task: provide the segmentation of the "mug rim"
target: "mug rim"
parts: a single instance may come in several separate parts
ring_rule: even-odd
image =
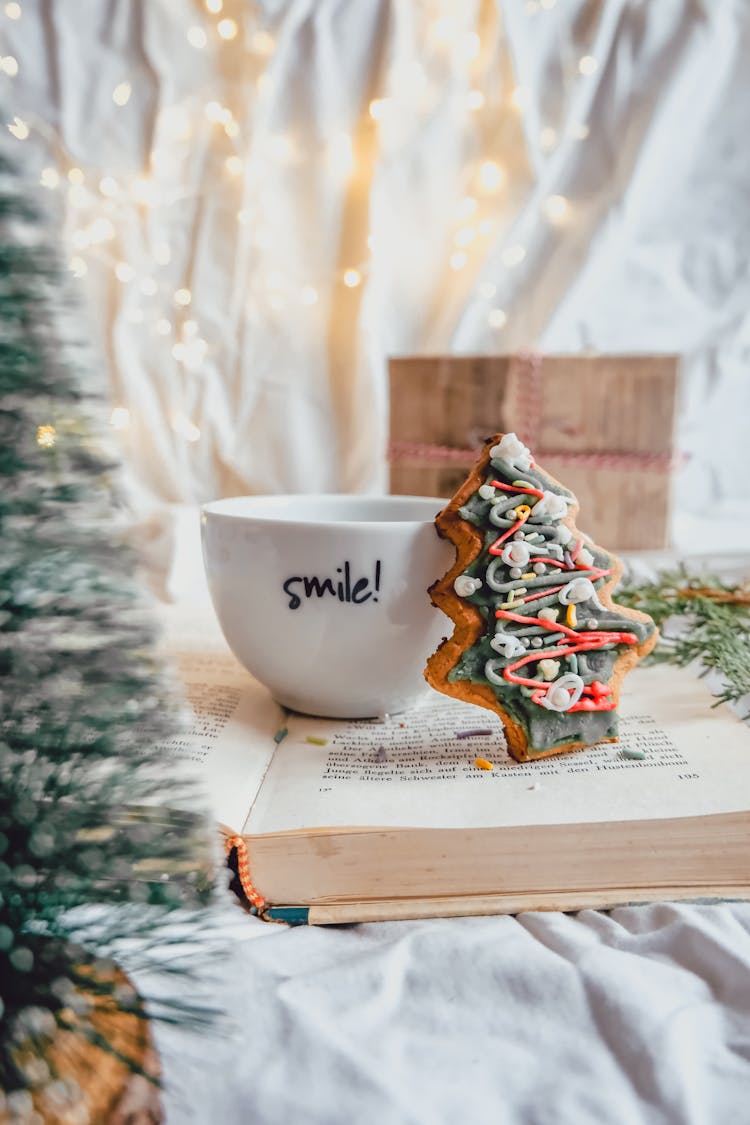
[[[241,522],[263,523],[287,526],[345,527],[389,527],[432,524],[439,511],[448,503],[447,499],[429,496],[378,494],[326,493],[278,493],[227,497],[207,502],[200,506],[201,522],[205,523],[208,518]],[[340,503],[356,501],[371,505],[387,503],[397,511],[406,512],[412,507],[416,509],[429,505],[432,514],[408,519],[402,515],[391,519],[376,519],[318,518],[296,514],[287,516],[280,510],[271,511],[276,503],[285,502],[322,502],[335,505]],[[249,503],[258,504],[258,511],[232,511],[231,507]]]

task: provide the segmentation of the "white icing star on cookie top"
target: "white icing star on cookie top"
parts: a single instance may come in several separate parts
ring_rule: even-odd
[[[533,461],[530,451],[512,431],[503,435],[501,441],[490,449],[490,457],[504,459],[523,472],[531,468]]]

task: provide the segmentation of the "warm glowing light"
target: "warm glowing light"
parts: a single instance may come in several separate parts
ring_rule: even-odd
[[[231,175],[239,175],[243,170],[243,163],[240,157],[236,155],[231,155],[225,161],[225,167]]]
[[[192,124],[190,112],[185,106],[175,105],[166,107],[158,114],[158,128],[159,134],[168,140],[176,141],[189,139],[192,132]]]
[[[155,329],[159,335],[166,336],[170,334],[172,330],[171,322],[165,318],[161,318],[156,322]]]
[[[507,321],[507,315],[505,311],[499,308],[496,308],[489,311],[487,318],[489,326],[495,329],[502,329],[505,325]]]
[[[53,425],[45,424],[47,425],[40,425],[37,429],[36,441],[39,446],[45,448],[50,448],[55,445],[56,435],[56,431]]]
[[[571,127],[570,132],[571,137],[576,140],[584,140],[589,137],[590,130],[588,124],[582,122],[576,124]]]
[[[485,98],[483,93],[478,90],[471,90],[466,97],[466,105],[469,110],[476,111],[482,109],[485,103]]]
[[[578,68],[580,73],[587,76],[593,74],[598,68],[598,62],[592,55],[584,55],[579,61]]]
[[[87,264],[83,258],[76,255],[71,258],[69,262],[69,269],[75,278],[79,279],[85,276],[88,270]]]
[[[232,139],[238,136],[240,131],[239,124],[233,119],[224,122],[224,130],[227,136]]]
[[[306,286],[301,290],[300,298],[303,305],[310,306],[317,304],[319,295],[317,289],[312,286]]]
[[[268,57],[272,54],[275,48],[275,41],[272,35],[265,30],[259,29],[254,32],[250,38],[250,46],[252,51],[261,56]]]
[[[171,251],[169,245],[165,242],[162,241],[155,244],[153,248],[153,257],[157,264],[161,265],[165,265],[169,263],[171,259]]]
[[[206,33],[202,27],[195,25],[189,28],[187,32],[187,39],[190,45],[197,49],[202,49],[206,47],[208,41]]]
[[[557,143],[557,133],[555,129],[551,127],[546,127],[541,130],[540,137],[540,145],[543,152],[549,152],[553,150]]]
[[[205,6],[208,12],[212,14],[217,14],[221,12],[223,7],[223,0],[205,0]]]
[[[481,235],[486,235],[492,232],[495,227],[495,220],[488,218],[486,218],[481,220],[478,226],[478,230]]]
[[[480,181],[482,186],[485,190],[492,191],[498,189],[504,181],[505,177],[503,169],[496,162],[488,161],[482,164],[480,170]]]
[[[112,100],[116,105],[121,107],[126,105],[131,97],[132,89],[131,85],[129,81],[123,81],[114,88],[112,95]]]
[[[11,20],[20,20],[22,13],[21,5],[13,0],[9,0],[11,1],[5,4],[4,11],[7,18]]]
[[[26,122],[17,116],[14,116],[13,122],[7,125],[8,131],[17,139],[22,141],[28,138],[30,134],[30,129]]]
[[[115,237],[116,232],[113,224],[107,217],[99,217],[92,222],[88,229],[88,237],[91,244],[98,244],[110,240]]]
[[[205,115],[210,122],[214,123],[218,123],[224,120],[227,112],[218,101],[212,100],[207,103],[204,108]],[[231,113],[228,119],[231,120]]]
[[[487,299],[494,297],[497,291],[497,286],[492,282],[487,281],[480,284],[479,288],[479,292],[481,296]]]
[[[192,299],[192,295],[190,290],[186,288],[180,288],[174,292],[174,300],[177,305],[184,307],[186,307],[190,305]]]
[[[66,174],[69,182],[74,185],[82,185],[85,181],[85,177],[83,171],[77,167],[71,167]]]
[[[104,176],[99,183],[99,189],[101,194],[107,197],[111,197],[117,194],[118,190],[118,186],[116,180],[110,176]]]
[[[143,294],[147,296],[152,296],[156,294],[158,290],[158,286],[155,280],[150,277],[145,277],[140,283],[140,289]]]
[[[234,39],[238,33],[238,24],[232,19],[221,19],[217,25],[217,31],[221,38],[228,41]]]
[[[501,256],[503,264],[509,267],[513,267],[521,263],[526,258],[526,250],[523,246],[515,244],[509,247],[504,250]]]
[[[135,276],[135,271],[129,263],[121,261],[116,264],[114,272],[117,279],[121,282],[126,284],[133,280]]]
[[[468,246],[476,238],[476,231],[470,227],[463,227],[458,230],[454,237],[455,246],[462,247]]]
[[[522,109],[525,103],[526,93],[525,89],[521,87],[515,87],[511,94],[510,99],[512,105],[517,109]]]
[[[6,74],[11,77],[17,76],[19,69],[19,65],[16,58],[11,55],[0,58],[0,69]]]
[[[45,167],[40,174],[40,184],[44,187],[52,190],[57,188],[60,182],[60,176],[57,170],[51,167]]]
[[[459,251],[452,254],[449,260],[450,268],[456,271],[461,269],[466,265],[468,260],[467,255],[463,252]]]
[[[458,217],[462,219],[467,219],[478,209],[478,202],[475,197],[467,196],[461,200],[456,210]]]
[[[250,217],[250,212],[244,209],[237,212],[238,223],[243,226],[248,224]]]
[[[344,274],[343,277],[344,284],[349,288],[356,288],[361,283],[362,277],[360,272],[355,269],[347,269]]]
[[[197,336],[198,330],[198,322],[192,319],[186,319],[182,326],[182,332],[184,337],[191,338]]]
[[[384,119],[389,107],[389,99],[375,99],[369,103],[369,114],[373,119],[379,121]]]
[[[550,223],[562,223],[566,218],[569,211],[569,204],[566,198],[561,195],[551,195],[544,201],[543,210],[545,216]]]
[[[123,430],[128,427],[130,420],[130,412],[128,408],[123,406],[115,406],[112,410],[110,417],[110,423],[112,427],[118,430]]]

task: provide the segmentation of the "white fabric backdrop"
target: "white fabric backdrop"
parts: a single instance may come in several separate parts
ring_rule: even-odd
[[[414,351],[518,349],[676,350],[686,355],[679,444],[694,456],[680,475],[679,505],[731,514],[747,512],[750,314],[749,6],[736,0],[638,0],[390,3],[386,0],[269,0],[257,5],[231,0],[217,16],[190,0],[48,0],[43,4],[26,1],[20,21],[0,16],[5,46],[19,62],[19,74],[3,78],[5,102],[32,127],[25,151],[37,169],[58,169],[63,181],[45,194],[64,213],[71,254],[95,322],[115,404],[130,411],[118,417],[138,511],[156,533],[165,526],[163,505],[192,504],[227,492],[382,488],[386,434],[386,356]],[[564,222],[549,221],[546,200],[561,194],[569,203]],[[216,21],[236,19],[238,35],[221,40]],[[363,282],[351,290],[342,281],[345,269],[358,269]],[[125,106],[112,100],[123,82],[131,84]],[[505,327],[490,326],[492,309],[506,313]],[[190,290],[190,306],[174,304],[179,289]],[[377,122],[367,111],[380,98]]]

